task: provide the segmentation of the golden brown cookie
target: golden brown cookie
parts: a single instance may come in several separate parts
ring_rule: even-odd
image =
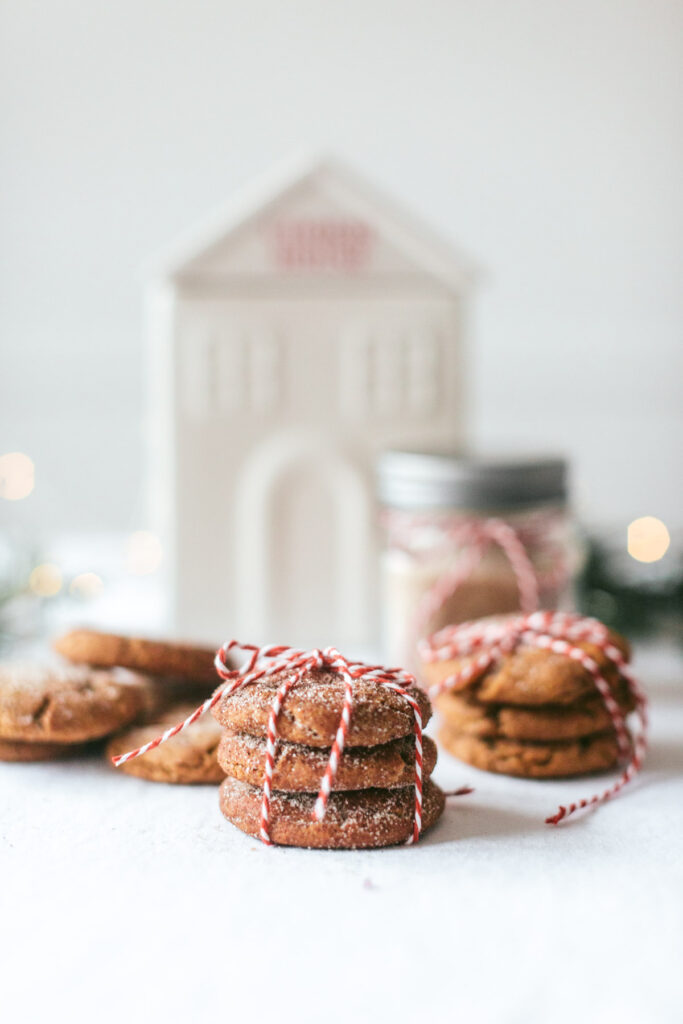
[[[412,835],[415,801],[414,787],[410,786],[392,790],[374,789],[334,793],[330,796],[325,817],[321,823],[311,820],[316,795],[305,793],[272,793],[270,820],[270,835],[273,842],[283,845],[316,848],[375,848],[404,842]],[[226,818],[243,831],[254,837],[259,837],[262,794],[261,789],[228,776],[220,786],[220,807]],[[443,812],[445,801],[444,793],[430,780],[426,780],[423,793],[423,831],[435,823]]]
[[[611,730],[613,726],[611,717],[599,695],[568,705],[540,705],[532,707],[485,704],[467,691],[456,693],[445,693],[435,699],[435,705],[445,723],[455,731],[481,738],[503,737],[527,741],[558,741],[574,739]],[[615,695],[623,713],[627,714],[634,709],[635,703],[626,685],[621,685]]]
[[[217,762],[216,754],[222,731],[218,725],[210,716],[205,714],[189,727],[159,746],[139,757],[126,762],[115,770],[150,781],[183,784],[219,783],[225,774]],[[168,726],[177,724],[189,716],[195,709],[194,705],[183,704],[170,707],[156,723],[128,729],[114,737],[107,743],[106,756],[110,759],[137,748],[159,736]]]
[[[278,721],[278,732],[281,740],[318,747],[332,747],[343,709],[344,684],[341,677],[325,669],[312,669],[305,673],[301,682],[287,694]],[[361,679],[355,683],[351,720],[345,747],[378,745],[414,733],[414,711],[403,696],[369,680]],[[287,675],[282,672],[242,687],[230,696],[224,695],[213,709],[214,716],[224,726],[238,732],[245,732],[255,736],[265,736],[272,703],[278,689]],[[419,704],[424,726],[432,715],[428,697],[416,686],[410,691]]]
[[[535,779],[564,777],[608,770],[615,767],[620,759],[615,733],[606,733],[572,741],[549,743],[532,743],[504,738],[486,739],[460,733],[445,725],[439,732],[438,738],[444,749],[456,757],[482,770]]]
[[[0,739],[0,761],[7,762],[38,762],[55,760],[80,754],[84,749],[83,745],[73,744],[42,742],[38,741],[30,742]]]
[[[99,670],[84,666],[48,666],[32,664],[5,664],[0,667],[0,737],[13,740],[58,743],[80,743],[106,736],[132,721],[140,712],[148,691],[148,680],[123,669]]]
[[[467,689],[481,702],[531,706],[549,704],[567,705],[594,695],[596,689],[593,677],[579,662],[548,650],[533,648],[521,648],[503,657],[490,669],[483,674],[473,678]],[[438,683],[473,660],[468,657],[447,661],[423,662],[422,674],[428,686]],[[605,679],[614,690],[623,681],[616,667],[598,647],[582,641],[576,644],[596,662]],[[628,656],[628,645],[624,639],[612,633],[611,640]]]
[[[408,786],[414,782],[415,766],[415,743],[413,737],[405,737],[378,746],[346,748],[340,759],[334,786],[334,790],[354,790],[370,788],[394,788]],[[274,789],[285,791],[300,791],[317,793],[328,763],[330,749],[280,742],[277,746],[272,784]],[[265,739],[227,730],[223,734],[218,751],[218,760],[227,775],[257,786],[262,785],[266,750]],[[436,763],[437,754],[436,745],[431,738],[423,736],[423,778],[430,776]]]
[[[54,642],[55,649],[64,657],[73,662],[100,667],[122,666],[133,671],[188,680],[214,688],[218,680],[214,666],[215,649],[202,646],[108,634],[86,629],[79,629],[64,634]]]

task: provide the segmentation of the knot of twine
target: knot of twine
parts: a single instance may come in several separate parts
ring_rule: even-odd
[[[415,757],[415,806],[412,833],[406,844],[417,842],[422,828],[422,793],[423,783],[422,718],[418,702],[410,691],[416,684],[415,677],[402,669],[390,668],[348,660],[332,647],[307,652],[281,645],[261,647],[239,643],[233,640],[218,649],[214,662],[217,673],[224,682],[207,700],[182,722],[166,730],[162,735],[138,748],[113,758],[112,762],[117,767],[152,750],[190,726],[203,714],[212,708],[225,696],[229,697],[242,688],[282,672],[287,673],[272,702],[267,727],[260,823],[260,838],[265,844],[272,845],[269,829],[273,772],[278,738],[278,719],[287,695],[312,669],[326,669],[339,676],[345,682],[342,713],[312,814],[313,821],[323,821],[349,730],[353,705],[355,682],[365,680],[400,694],[412,708],[414,719]],[[228,657],[235,648],[248,654],[245,663],[238,669],[229,669]]]
[[[458,658],[470,658],[468,662],[453,673],[428,689],[429,697],[436,697],[445,691],[463,690],[505,656],[523,647],[548,650],[580,663],[592,678],[610,716],[616,735],[621,760],[627,762],[622,774],[614,784],[601,793],[559,808],[557,812],[546,819],[546,823],[555,825],[579,810],[602,803],[616,795],[640,771],[647,745],[647,699],[630,670],[622,653],[611,640],[607,628],[597,620],[573,614],[540,611],[527,615],[465,623],[447,627],[419,644],[420,655],[425,662],[447,661]],[[633,742],[626,727],[624,715],[596,661],[576,644],[587,642],[599,649],[616,668],[628,687],[636,706],[640,728]]]

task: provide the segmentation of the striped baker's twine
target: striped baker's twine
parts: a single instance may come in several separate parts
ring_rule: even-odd
[[[647,746],[648,713],[645,695],[629,668],[622,652],[612,643],[607,628],[597,620],[567,613],[540,611],[533,614],[470,622],[444,628],[418,645],[422,660],[430,663],[465,658],[469,659],[453,673],[429,688],[429,696],[434,698],[446,691],[462,690],[479,678],[503,656],[521,647],[534,647],[547,650],[579,662],[591,676],[610,716],[616,735],[622,761],[629,760],[617,781],[603,792],[559,808],[546,822],[555,825],[579,810],[602,803],[616,795],[641,769]],[[624,716],[608,683],[594,659],[577,645],[585,641],[599,648],[616,668],[625,681],[634,699],[640,727],[633,742],[626,727]]]
[[[304,670],[302,668],[286,679],[278,689],[270,710],[267,727],[266,744],[260,824],[260,837],[265,844],[271,845],[269,828],[272,782],[278,738],[277,727],[277,721],[285,698],[288,692],[301,680]]]
[[[413,709],[414,715],[415,757],[415,811],[413,832],[407,843],[408,845],[418,841],[422,825],[422,804],[423,770],[422,723],[421,711],[415,698],[404,688],[396,684],[385,682],[384,684],[387,688],[392,689],[402,695],[410,704]]]
[[[320,790],[314,808],[314,817],[320,822],[324,816],[328,799],[337,773],[340,759],[343,752],[349,727],[353,702],[353,678],[349,668],[340,655],[336,670],[344,681],[344,693],[342,711],[340,721],[331,750],[329,761],[321,781]]]
[[[443,573],[425,593],[418,604],[413,628],[416,642],[426,633],[433,618],[466,580],[472,575],[489,547],[496,544],[505,554],[515,577],[519,593],[520,607],[523,613],[531,613],[539,607],[539,583],[532,561],[519,534],[510,524],[499,518],[461,520],[447,531],[449,542],[462,549],[462,554],[452,569]]]
[[[515,523],[496,517],[476,517],[462,514],[424,513],[385,508],[380,511],[381,522],[389,536],[391,545],[414,557],[420,558],[421,548],[416,545],[416,535],[425,534],[433,539],[428,547],[429,557],[438,554],[447,559],[452,555],[453,546],[458,544],[461,533],[486,522],[502,522],[511,529],[527,552],[533,550],[542,556],[543,567],[535,572],[540,589],[556,589],[564,585],[570,573],[570,567],[563,542],[555,534],[562,521],[563,513],[551,510],[524,513],[523,520]]]
[[[223,683],[207,700],[182,722],[165,731],[162,735],[138,748],[113,758],[112,762],[117,767],[157,747],[190,726],[205,712],[211,709],[223,698],[266,677],[286,672],[288,676],[278,688],[270,709],[267,728],[260,824],[260,838],[265,844],[272,845],[269,828],[272,792],[272,782],[278,738],[278,720],[287,694],[301,682],[307,672],[324,668],[340,676],[345,681],[342,712],[327,766],[322,778],[312,814],[314,821],[322,822],[324,817],[350,727],[355,682],[362,679],[400,694],[412,708],[414,719],[415,753],[415,797],[413,831],[406,843],[411,844],[419,839],[422,826],[423,762],[422,739],[422,719],[419,705],[411,691],[416,685],[414,676],[404,670],[346,660],[334,647],[306,652],[281,645],[258,647],[232,641],[225,644],[217,651],[214,664]],[[247,659],[240,669],[229,669],[228,658],[234,649],[247,652]]]

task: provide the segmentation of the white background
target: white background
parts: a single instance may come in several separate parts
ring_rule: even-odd
[[[683,4],[674,0],[449,0],[442,2],[141,0],[96,5],[86,0],[3,0],[0,4],[0,329],[0,449],[28,451],[37,464],[37,487],[30,499],[2,509],[5,519],[45,532],[135,528],[145,525],[142,436],[144,395],[140,269],[148,257],[204,218],[239,186],[303,145],[335,150],[452,238],[488,272],[473,317],[470,401],[475,440],[488,447],[561,449],[575,456],[579,506],[589,521],[617,526],[648,513],[681,526],[679,483],[681,426],[683,226]]]

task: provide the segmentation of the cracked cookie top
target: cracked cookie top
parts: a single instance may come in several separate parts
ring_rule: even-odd
[[[60,666],[15,663],[0,665],[0,738],[10,740],[74,743],[84,742],[105,736],[134,720],[144,710],[149,698],[150,682],[144,677],[122,669],[104,671],[82,666]]]

